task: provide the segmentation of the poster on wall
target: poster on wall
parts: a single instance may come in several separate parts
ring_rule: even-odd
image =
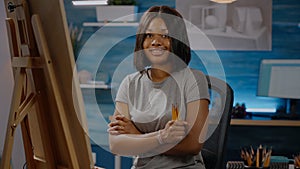
[[[272,0],[238,0],[232,3],[223,4],[205,0],[176,0],[176,8],[183,16],[187,21],[187,26],[192,48],[198,50],[211,50],[208,47],[207,42],[202,42],[201,37],[196,35],[199,31],[207,37],[216,50],[246,50],[269,51],[272,49]]]

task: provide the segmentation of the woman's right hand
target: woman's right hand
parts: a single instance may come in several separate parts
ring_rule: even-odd
[[[187,132],[187,125],[188,125],[186,121],[178,120],[171,120],[173,121],[169,121],[165,126],[165,128],[159,131],[159,136],[163,144],[164,143],[177,143],[179,142],[186,136]]]

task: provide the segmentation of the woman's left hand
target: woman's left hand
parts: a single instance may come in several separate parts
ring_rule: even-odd
[[[108,125],[109,128],[106,130],[110,133],[109,134],[115,135],[124,134],[141,134],[141,133],[135,126],[132,121],[126,118],[125,116],[121,115],[117,115],[113,117],[114,119]]]

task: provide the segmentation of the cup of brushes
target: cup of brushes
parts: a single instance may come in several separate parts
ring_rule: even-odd
[[[270,162],[272,151],[272,150],[270,147],[269,149],[260,145],[255,151],[252,147],[252,146],[249,148],[242,148],[241,151],[241,157],[243,160],[245,165],[244,168],[249,169],[269,169],[270,167]]]

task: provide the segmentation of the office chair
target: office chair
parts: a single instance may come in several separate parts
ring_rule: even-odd
[[[233,101],[234,97],[232,88],[224,81],[215,77],[210,76],[206,75],[211,96],[210,110],[209,114],[210,122],[208,126],[209,131],[213,131],[212,133],[208,133],[208,138],[205,143],[201,151],[202,156],[206,167],[206,169],[220,169],[225,168],[225,164],[224,157],[226,150],[225,151],[227,136],[227,132],[230,125],[232,106],[233,108]]]

